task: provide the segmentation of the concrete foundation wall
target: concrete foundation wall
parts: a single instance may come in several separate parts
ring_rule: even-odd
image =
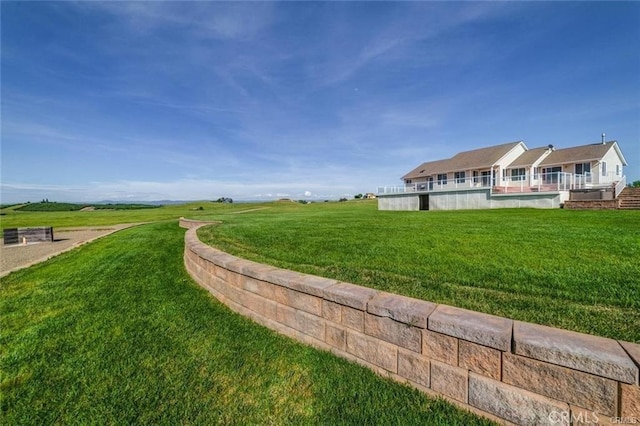
[[[263,325],[295,339],[361,364],[383,375],[408,384],[430,395],[439,395],[460,406],[505,424],[534,425],[560,425],[579,424],[580,419],[602,424],[618,423],[620,418],[640,421],[640,387],[639,383],[640,345],[532,324],[396,295],[330,279],[284,270],[235,257],[199,242],[193,222],[180,221],[183,226],[192,228],[186,232],[184,259],[186,268],[194,280],[227,306]]]
[[[432,192],[428,194],[429,200],[429,210],[455,210],[478,209],[505,208],[559,208],[569,197],[568,191],[543,193],[507,194],[491,194],[490,189],[484,189],[440,192]],[[402,193],[404,194],[378,195],[378,210],[419,210],[419,193]]]
[[[378,210],[390,210],[413,211],[418,211],[420,205],[419,200],[419,196],[416,194],[396,194],[392,195],[378,196]]]

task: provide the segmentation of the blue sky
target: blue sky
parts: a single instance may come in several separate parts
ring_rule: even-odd
[[[177,2],[1,2],[2,203],[46,199],[60,201],[215,199],[222,196],[248,200],[282,198],[337,198],[375,190],[379,186],[401,183],[400,177],[422,162],[449,157],[460,151],[519,140],[531,148],[552,144],[559,148],[599,142],[601,132],[618,141],[630,165],[624,171],[630,181],[640,178],[640,2],[599,2],[325,3],[307,2],[255,3]]]

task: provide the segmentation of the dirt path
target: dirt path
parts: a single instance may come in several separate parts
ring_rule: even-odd
[[[3,240],[0,244],[0,277],[3,277],[14,271],[25,268],[49,259],[50,258],[96,239],[120,230],[137,225],[135,224],[121,224],[119,225],[98,226],[90,227],[62,228],[54,228],[54,242],[44,243],[32,243],[25,245],[13,245],[5,246]]]

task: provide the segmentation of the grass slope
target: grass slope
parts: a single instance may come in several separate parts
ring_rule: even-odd
[[[123,210],[109,210],[97,209],[93,211],[35,212],[21,211],[15,206],[2,209],[0,219],[0,228],[30,227],[37,226],[51,226],[55,228],[86,226],[97,226],[130,223],[136,223],[166,220],[175,220],[182,216],[191,217],[195,214],[203,215],[222,214],[226,212],[239,211],[254,208],[263,204],[227,204],[203,201],[177,205],[170,205],[149,209]]]
[[[0,288],[0,412],[4,424],[142,424],[402,424],[461,425],[489,424],[440,400],[428,399],[419,392],[384,379],[359,366],[284,338],[228,310],[192,282],[182,267],[183,232],[175,223],[152,224],[125,230],[3,279]]]
[[[290,269],[337,279],[404,295],[526,321],[636,342],[640,342],[640,211],[585,211],[514,209],[473,211],[395,212],[377,211],[375,202],[350,202],[301,206],[289,205],[237,215],[216,215],[223,221],[222,225],[201,229],[198,234],[204,242],[241,257]]]

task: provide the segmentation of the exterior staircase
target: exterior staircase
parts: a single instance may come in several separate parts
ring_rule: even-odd
[[[618,197],[619,205],[618,209],[636,209],[640,210],[640,188],[625,187],[619,195]]]

